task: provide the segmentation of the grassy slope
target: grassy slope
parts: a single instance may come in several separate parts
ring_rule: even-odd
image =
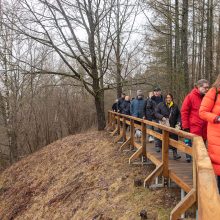
[[[95,219],[129,219],[127,220],[140,219],[138,213],[143,209],[148,210],[150,216],[158,216],[158,219],[167,219],[170,211],[177,201],[170,189],[149,190],[142,187],[134,187],[133,182],[135,178],[139,178],[144,179],[149,173],[152,167],[146,167],[134,165],[128,165],[128,158],[132,152],[124,153],[120,153],[117,146],[113,145],[107,133],[93,132],[71,136],[55,142],[15,164],[3,172],[0,176],[0,220],[17,219],[54,219],[74,219],[78,220]]]

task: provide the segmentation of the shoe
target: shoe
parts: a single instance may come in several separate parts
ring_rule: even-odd
[[[177,149],[173,150],[173,159],[176,160],[180,159],[181,157],[181,156],[177,154],[177,150],[175,150]]]
[[[177,154],[178,155],[173,156],[173,159],[176,160],[180,159],[181,157],[181,156]]]
[[[151,135],[148,140],[151,144],[154,140],[154,139]]]
[[[186,162],[189,163],[191,162],[191,158],[186,158]]]
[[[159,152],[161,151],[160,148],[161,147],[156,147],[156,152],[160,153]]]

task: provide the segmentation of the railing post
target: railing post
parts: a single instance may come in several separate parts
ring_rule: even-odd
[[[145,158],[146,154],[146,125],[143,121],[141,124],[142,128],[141,126],[142,136],[141,142],[142,144],[142,154]]]
[[[131,143],[130,141],[132,148],[134,145],[134,121],[135,120],[131,119],[130,124],[131,124],[130,129],[130,135],[131,141],[130,139]]]
[[[169,164],[169,132],[164,130],[163,129],[162,142],[162,154],[163,170],[163,176],[167,178],[169,177],[169,166],[168,168]]]
[[[120,117],[121,116],[117,115],[117,126],[118,130],[117,131],[119,135],[120,133]]]
[[[109,124],[111,120],[110,117],[110,112],[108,110],[108,124]]]
[[[113,125],[112,126],[114,131],[116,127],[116,117],[115,116],[117,115],[113,114],[112,117]]]
[[[123,115],[123,130],[122,131],[123,141],[126,141],[126,119]]]

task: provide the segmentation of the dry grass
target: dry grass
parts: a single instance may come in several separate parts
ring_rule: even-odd
[[[142,209],[146,209],[152,217],[158,216],[158,219],[169,219],[168,216],[171,209],[177,202],[175,195],[171,189],[149,190],[142,187],[135,187],[133,183],[135,178],[139,178],[143,179],[149,174],[151,167],[128,165],[128,158],[130,153],[120,153],[117,146],[113,145],[109,137],[105,132],[91,132],[71,136],[55,142],[15,164],[3,172],[0,176],[0,220],[19,219],[26,220],[33,219],[74,219],[78,220],[103,219],[125,219],[131,220],[140,219],[138,214]]]

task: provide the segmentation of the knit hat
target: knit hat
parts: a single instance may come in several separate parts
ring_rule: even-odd
[[[143,96],[142,90],[137,90],[137,96]]]
[[[158,87],[156,87],[155,86],[154,91],[160,91],[162,90]]]

